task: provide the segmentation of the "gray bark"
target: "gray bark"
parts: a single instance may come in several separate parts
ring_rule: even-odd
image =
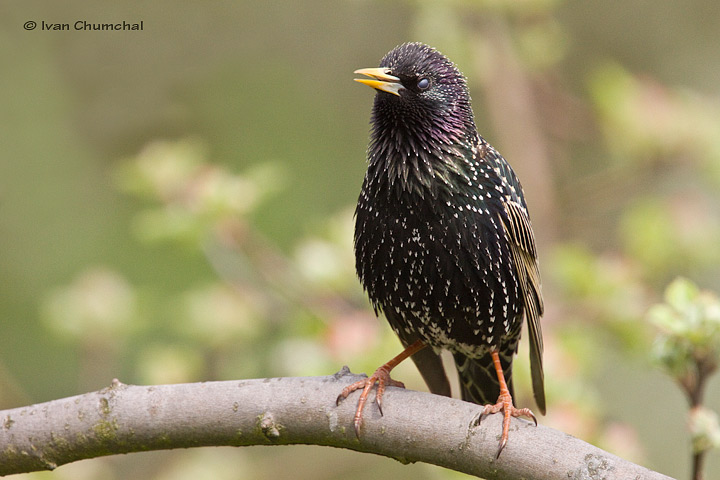
[[[130,452],[205,446],[235,446],[309,444],[339,447],[391,457],[405,463],[421,461],[489,479],[614,479],[657,480],[670,478],[624,460],[564,433],[519,419],[512,419],[509,441],[500,458],[495,459],[501,428],[501,415],[490,415],[478,427],[468,428],[480,410],[478,406],[455,399],[389,387],[383,401],[383,417],[372,402],[366,406],[360,440],[356,438],[352,423],[358,392],[336,407],[335,400],[342,388],[361,377],[344,369],[336,375],[324,377],[280,378],[151,386],[133,386],[114,381],[111,386],[99,391],[20,408],[0,411],[0,475],[52,469],[77,460]]]

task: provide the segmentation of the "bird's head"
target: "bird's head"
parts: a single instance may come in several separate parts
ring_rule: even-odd
[[[406,43],[395,48],[382,59],[378,68],[361,69],[354,72],[369,77],[355,80],[377,90],[373,115],[373,119],[376,129],[390,129],[396,133],[402,132],[422,137],[429,135],[456,137],[475,129],[469,94],[465,78],[453,63],[442,54],[433,48],[421,43]]]

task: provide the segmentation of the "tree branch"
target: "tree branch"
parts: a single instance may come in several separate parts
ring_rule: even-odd
[[[479,411],[478,406],[455,399],[390,387],[385,393],[382,418],[374,405],[367,405],[360,440],[356,439],[352,424],[356,393],[336,407],[335,400],[341,388],[361,378],[344,369],[336,375],[325,377],[281,378],[150,386],[133,386],[114,381],[112,386],[99,391],[25,407],[0,411],[0,475],[52,469],[77,460],[130,452],[192,447],[309,444],[332,446],[387,456],[405,463],[420,461],[438,465],[491,480],[517,478],[551,480],[618,478],[657,480],[670,478],[624,460],[561,432],[518,419],[512,419],[510,439],[499,460],[495,459],[501,427],[501,416],[492,415],[475,428],[467,428]]]

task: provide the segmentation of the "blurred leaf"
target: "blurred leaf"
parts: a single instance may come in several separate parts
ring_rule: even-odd
[[[678,278],[669,285],[665,292],[665,303],[653,306],[647,313],[647,318],[658,330],[653,354],[657,361],[661,363],[676,381],[683,387],[693,403],[698,402],[706,379],[717,367],[720,357],[720,300],[712,293],[700,290],[688,279]]]
[[[352,244],[354,224],[352,210],[343,210],[338,214],[329,218],[324,226],[315,236],[300,241],[295,251],[294,260],[304,277],[316,287],[333,288],[338,289],[357,288],[357,283],[355,278],[353,245]]]
[[[229,285],[217,284],[213,284],[187,291],[183,294],[178,306],[179,314],[184,317],[184,321],[180,322],[179,330],[190,339],[200,342],[203,347],[216,348],[220,346],[235,345],[253,341],[263,328],[263,319],[266,313],[264,307],[265,299],[252,290],[239,288],[233,289]]]
[[[152,344],[141,351],[137,363],[137,374],[141,383],[149,385],[184,383],[203,380],[202,376],[204,364],[200,350],[188,346],[157,344]]]
[[[158,242],[175,241],[194,247],[205,238],[207,231],[207,225],[199,222],[197,216],[185,209],[172,206],[164,206],[156,208],[149,208],[137,214],[132,223],[133,231],[138,239],[145,242]]]
[[[47,325],[59,335],[70,338],[87,342],[97,341],[108,342],[117,342],[138,327],[138,316],[136,294],[132,286],[117,273],[104,267],[94,267],[83,272],[68,286],[57,288],[44,302],[43,311]]]
[[[319,342],[319,340],[310,338],[289,338],[280,342],[275,345],[271,356],[273,364],[272,370],[283,376],[325,375],[334,370],[337,366],[329,357],[326,350]]]
[[[707,450],[720,448],[720,427],[717,413],[707,408],[701,407],[697,407],[690,410],[689,423],[689,428],[692,438],[693,453],[699,453]]]
[[[228,223],[239,223],[254,210],[262,199],[279,188],[282,183],[282,174],[278,167],[270,164],[256,165],[244,175],[231,174],[224,168],[209,163],[205,149],[195,138],[175,141],[154,142],[145,147],[137,156],[121,164],[116,171],[116,180],[119,188],[130,194],[161,203],[156,207],[151,207],[139,213],[134,222],[135,232],[140,239],[148,241],[166,241],[173,240],[196,246],[211,236],[215,235]]]
[[[693,308],[693,303],[698,299],[700,292],[697,286],[685,278],[678,278],[669,285],[665,293],[665,299],[667,303],[671,308],[678,312],[687,311]]]
[[[665,304],[656,305],[648,311],[648,319],[659,328],[662,335],[679,342],[689,342],[690,347],[704,351],[720,353],[720,300],[712,293],[699,290],[696,285],[684,278],[678,278],[669,285],[665,293]]]
[[[122,162],[117,168],[115,172],[116,183],[121,190],[130,193],[156,199],[168,199],[178,196],[184,189],[188,181],[198,170],[206,160],[206,149],[198,139],[186,139],[175,141],[155,141],[144,147],[136,157]]]

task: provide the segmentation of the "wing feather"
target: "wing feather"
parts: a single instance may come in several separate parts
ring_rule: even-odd
[[[542,360],[543,344],[540,320],[544,310],[541,288],[541,283],[534,236],[529,217],[525,208],[519,203],[511,201],[504,204],[508,220],[502,222],[510,239],[510,246],[525,305],[525,312],[530,342],[530,363],[534,397],[540,411],[543,415],[546,409],[544,387],[544,377]]]

